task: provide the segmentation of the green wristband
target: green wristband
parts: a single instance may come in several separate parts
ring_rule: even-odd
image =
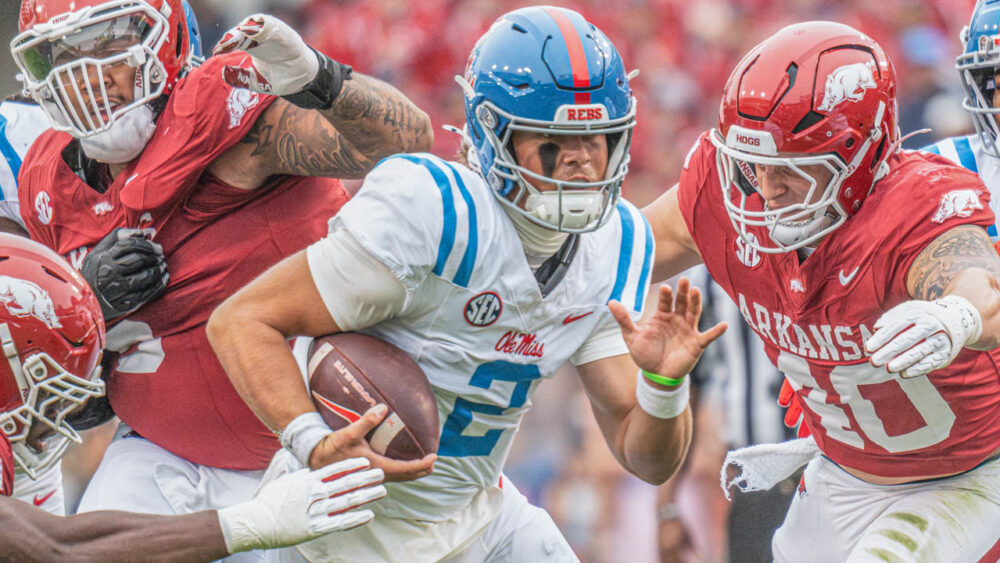
[[[679,386],[684,382],[685,378],[671,378],[652,373],[645,370],[641,370],[644,377],[653,382],[661,385],[670,386]]]

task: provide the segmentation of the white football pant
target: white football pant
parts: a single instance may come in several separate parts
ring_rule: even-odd
[[[79,512],[106,510],[122,510],[140,513],[173,515],[222,508],[253,498],[264,471],[227,470],[196,464],[179,457],[139,436],[124,437],[132,429],[121,423],[115,436],[105,453],[101,463],[86,490],[80,503]],[[280,550],[245,552],[228,557],[224,561],[243,562],[275,561]]]
[[[907,563],[976,563],[982,561],[996,562],[1000,557],[1000,459],[993,459],[968,472],[951,477],[898,485],[879,486],[868,483],[849,474],[822,455],[809,463],[803,476],[804,488],[800,485],[783,524],[774,535],[772,546],[775,561],[793,563],[897,561]]]

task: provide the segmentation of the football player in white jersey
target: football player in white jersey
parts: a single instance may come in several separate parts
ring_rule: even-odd
[[[647,292],[653,249],[652,233],[640,212],[618,196],[627,168],[636,107],[623,61],[607,37],[575,11],[532,6],[501,16],[474,47],[464,77],[456,78],[464,92],[466,120],[463,162],[448,162],[428,154],[389,157],[369,174],[358,194],[331,220],[329,236],[277,265],[218,307],[208,325],[209,338],[238,391],[270,428],[279,431],[283,445],[270,470],[321,464],[348,455],[366,455],[377,467],[385,461],[365,444],[339,442],[314,408],[285,341],[290,336],[360,330],[391,342],[409,353],[426,372],[436,396],[443,430],[437,456],[427,455],[415,481],[390,484],[388,498],[375,504],[373,527],[300,547],[307,559],[329,561],[566,561],[575,556],[547,513],[531,505],[501,473],[514,435],[538,385],[567,360],[575,364],[610,449],[625,468],[646,481],[662,484],[682,462],[690,437],[687,374],[706,346],[726,329],[724,324],[699,333],[700,294],[682,281],[674,305],[671,289],[662,287],[652,317],[636,326]]]

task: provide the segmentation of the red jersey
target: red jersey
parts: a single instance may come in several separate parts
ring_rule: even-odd
[[[0,431],[0,496],[11,496],[13,491],[14,471],[14,460],[11,445],[8,437],[5,432]]]
[[[962,472],[973,468],[1000,447],[1000,352],[964,349],[950,366],[925,376],[906,379],[870,364],[863,343],[874,332],[873,325],[884,312],[910,298],[904,282],[911,263],[933,239],[962,223],[987,227],[993,223],[988,192],[978,176],[935,155],[905,151],[889,158],[890,173],[877,183],[859,212],[823,240],[803,263],[794,252],[771,254],[757,253],[739,238],[724,207],[714,148],[705,134],[695,147],[681,176],[678,197],[683,216],[712,276],[736,302],[746,320],[763,341],[769,357],[795,386],[816,442],[825,455],[837,463],[875,475],[898,478]],[[766,230],[758,227],[750,233],[765,241]]]
[[[228,87],[221,79],[221,67],[249,59],[242,53],[210,58],[177,85],[157,123],[157,130],[140,157],[116,177],[103,195],[79,180],[60,155],[73,139],[65,134],[48,131],[32,147],[22,166],[19,189],[22,216],[32,238],[49,245],[79,268],[86,253],[109,232],[118,227],[152,227],[157,231],[154,240],[163,246],[171,279],[164,295],[110,327],[107,349],[122,353],[108,378],[108,396],[119,418],[149,440],[192,462],[229,469],[264,469],[279,445],[275,437],[256,417],[233,388],[206,339],[205,324],[211,312],[223,300],[281,259],[325,235],[327,221],[349,197],[339,181],[325,178],[277,177],[258,190],[243,190],[224,184],[205,171],[211,162],[242,139],[274,98]]]

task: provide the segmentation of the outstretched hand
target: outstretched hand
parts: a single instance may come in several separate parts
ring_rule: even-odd
[[[310,466],[316,468],[348,458],[363,457],[371,461],[371,467],[383,470],[386,481],[406,481],[420,478],[430,474],[437,458],[436,454],[428,454],[423,459],[407,461],[393,459],[376,453],[365,437],[382,422],[388,412],[387,406],[381,404],[371,408],[357,421],[324,437],[312,452],[310,459]]]
[[[727,323],[719,323],[704,332],[698,331],[698,324],[702,311],[701,292],[696,288],[692,288],[687,278],[681,278],[678,284],[676,301],[669,285],[663,284],[659,289],[657,306],[655,313],[638,324],[634,323],[626,308],[617,301],[610,302],[608,306],[611,313],[620,326],[624,339],[633,359],[641,369],[667,377],[679,379],[691,371],[707,346],[722,335],[727,328]]]

